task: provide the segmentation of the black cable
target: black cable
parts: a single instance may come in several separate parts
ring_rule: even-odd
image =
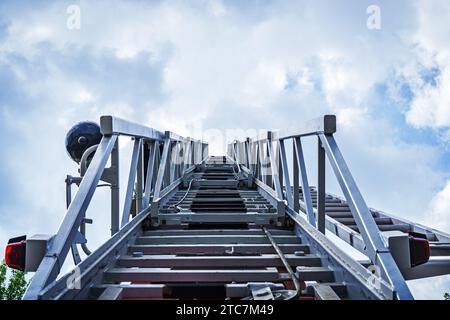
[[[276,243],[269,231],[265,228],[267,227],[262,226],[262,228],[281,260],[284,266],[288,272],[294,284],[296,292],[296,297],[300,295],[301,291],[301,287],[299,282],[287,260],[283,253],[279,247]]]

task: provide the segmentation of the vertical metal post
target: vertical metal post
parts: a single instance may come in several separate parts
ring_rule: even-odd
[[[325,234],[325,229],[326,209],[325,211],[326,199],[325,186],[326,180],[325,154],[325,150],[322,145],[320,138],[318,138],[318,176],[317,199],[317,210],[318,230]]]
[[[150,144],[149,153],[149,158],[147,168],[146,184],[145,185],[143,201],[143,206],[146,207],[149,205],[150,197],[152,191],[154,171],[155,162],[156,158],[156,154],[159,146],[159,141],[155,141]]]
[[[260,167],[260,180],[265,184],[267,184],[266,173],[266,168],[264,168],[265,162],[265,156],[264,147],[264,142],[260,141],[258,143],[258,147],[260,164],[259,169]]]
[[[191,141],[193,142],[190,142],[190,150],[189,154],[188,163],[189,164],[187,168],[190,168],[194,163],[195,165],[194,155],[195,157],[195,141]]]
[[[257,148],[257,144],[252,141],[250,141],[250,156],[251,162],[250,164],[251,168],[250,168],[252,173],[256,178],[257,176],[257,169],[258,157]]]
[[[172,158],[173,143],[169,138],[168,143],[168,150],[166,159],[164,161],[164,171],[163,178],[162,182],[163,182],[161,186],[160,191],[164,189],[164,187],[168,186],[170,183],[170,173]],[[161,161],[160,166],[162,162],[162,158]]]
[[[334,139],[333,135],[319,134],[319,137],[326,152],[329,161],[352,213],[354,219],[366,246],[366,254],[373,263],[381,267],[381,276],[385,279],[396,289],[396,294],[399,299],[414,299],[390,251],[386,246],[382,238],[377,225],[358,188],[342,155]]]
[[[293,203],[292,192],[290,182],[289,174],[289,170],[287,162],[284,140],[279,140],[280,150],[280,154],[282,170],[284,176],[285,186],[286,199],[289,207],[293,208]]]
[[[246,138],[245,147],[245,154],[247,162],[246,163],[247,168],[251,171],[251,161],[252,163],[251,156],[251,150],[250,139],[248,138]]]
[[[72,199],[71,184],[72,186],[72,177],[68,174],[65,181],[66,185],[66,209],[68,209],[71,203]],[[79,254],[78,248],[76,243],[73,243],[71,246],[72,258],[73,256],[74,264],[76,265],[81,262],[81,258]]]
[[[245,148],[246,162],[246,166],[251,172],[251,161],[250,138],[247,137],[245,143]]]
[[[295,212],[300,212],[300,205],[299,200],[300,202],[299,193],[299,171],[297,157],[295,150],[295,141],[293,140],[292,152],[293,156],[293,168],[294,166],[293,175],[293,195],[294,203],[293,207]]]
[[[270,166],[270,171],[267,172],[265,183],[275,190],[276,189],[273,180],[273,169],[272,162],[275,166],[275,156],[273,160],[273,162],[270,153],[273,148],[271,137],[272,133],[270,132],[271,133],[267,132],[270,137],[266,142],[267,144],[264,149],[265,151],[265,158],[267,162],[266,166]]]
[[[276,162],[276,156],[273,149],[272,137],[272,133],[270,131],[269,136],[270,136],[267,142],[267,148],[269,156],[272,175],[272,179],[275,190],[279,199],[283,199],[283,195],[282,191],[279,177],[278,172],[279,174]]]
[[[202,142],[201,145],[202,154],[201,155],[201,161],[203,161],[208,155],[208,146],[207,144]]]
[[[180,142],[175,142],[175,146],[172,149],[170,160],[169,180],[169,181],[168,185],[175,181],[176,177],[176,170],[178,162],[179,162]]]
[[[193,142],[189,141],[189,140],[184,143],[183,153],[184,151],[183,156],[184,160],[183,161],[181,174],[182,176],[185,172],[190,166],[189,167],[190,161],[191,147],[191,143]]]
[[[316,222],[312,205],[312,203],[307,176],[306,166],[305,164],[302,147],[300,137],[294,138],[296,151],[297,159],[299,166],[302,183],[302,189],[308,222],[313,226],[316,227]]]
[[[142,139],[136,138],[134,142],[130,167],[128,181],[127,188],[124,201],[124,206],[122,214],[122,219],[121,226],[123,227],[129,220],[130,213],[131,209],[132,199],[132,195],[134,187],[135,179],[136,179],[137,165],[138,160],[142,146]]]
[[[234,159],[238,168],[239,172],[240,170],[240,162],[238,150],[238,145],[239,147],[237,140],[233,145],[233,149]]]
[[[138,162],[137,167],[136,190],[135,192],[136,196],[136,212],[138,213],[142,211],[143,205],[142,200],[143,202],[143,180],[144,168],[143,170],[144,163],[143,158],[142,145],[139,150]]]
[[[114,180],[111,184],[111,236],[118,232],[120,227],[120,210],[119,175],[119,150],[118,139],[117,139],[114,147],[111,154],[111,167],[114,173]]]
[[[276,163],[276,164],[278,168],[278,176],[279,178],[282,191],[283,193],[283,182],[284,176],[283,171],[283,167],[281,163],[280,148],[279,142],[275,147]]]
[[[164,141],[163,151],[161,156],[159,165],[157,178],[156,180],[153,198],[151,212],[151,216],[153,217],[157,216],[158,212],[158,206],[160,193],[163,185],[163,180],[166,175],[166,165],[169,158],[169,151],[171,147],[171,142],[169,133]]]
[[[38,298],[41,290],[56,279],[60,271],[62,265],[75,239],[80,225],[85,216],[86,209],[87,209],[101,177],[117,138],[116,134],[111,136],[104,136],[97,148],[94,156],[79,186],[78,191],[71,204],[58,231],[48,246],[46,254],[33,277],[33,278],[24,295],[24,299]]]

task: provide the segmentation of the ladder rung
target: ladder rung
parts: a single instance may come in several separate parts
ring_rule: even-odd
[[[347,206],[338,207],[334,206],[332,207],[326,206],[325,211],[328,212],[351,212],[350,208]]]
[[[170,236],[193,235],[266,235],[261,229],[242,229],[244,230],[236,229],[201,229],[197,230],[193,229],[174,229],[172,230],[169,229],[165,230],[157,230],[147,231],[142,234],[145,236]],[[288,230],[268,229],[272,235],[293,235],[292,231]]]
[[[220,269],[210,270],[173,270],[169,268],[114,268],[105,272],[105,280],[113,282],[124,281],[167,282],[231,282],[268,281],[276,281],[280,278],[276,268],[233,270]]]
[[[355,225],[355,220],[352,216],[352,218],[336,218],[337,221],[345,225]],[[376,224],[379,225],[388,225],[392,224],[392,220],[389,218],[374,218]]]
[[[253,256],[226,255],[218,256],[188,256],[166,255],[144,255],[140,257],[123,256],[117,260],[117,265],[123,267],[220,267],[282,267],[283,263],[277,254],[266,254],[265,255]],[[321,259],[316,255],[311,255],[297,256],[293,254],[287,254],[286,257],[289,263],[293,266],[321,266]]]
[[[190,236],[147,236],[139,237],[136,242],[138,244],[207,244],[257,244],[270,243],[269,239],[264,235],[194,235]],[[275,235],[274,238],[277,243],[282,244],[293,244],[302,242],[296,235]]]
[[[382,231],[393,231],[397,230],[399,231],[406,232],[404,233],[410,232],[411,227],[407,224],[394,224],[390,225],[378,225],[379,230]],[[357,225],[348,225],[348,227],[355,231],[359,232]]]
[[[239,244],[235,245],[215,244],[191,245],[184,244],[162,245],[135,245],[130,246],[128,251],[129,253],[136,252],[141,252],[144,254],[196,254],[200,253],[209,254],[223,254],[227,251],[228,252],[232,251],[237,254],[247,254],[251,253],[256,254],[271,254],[276,253],[272,245],[270,244]],[[310,249],[308,245],[300,244],[279,244],[281,251],[286,254],[293,253],[297,251],[302,251],[306,253],[310,253]]]
[[[122,299],[161,299],[165,297],[170,298],[178,298],[172,294],[171,285],[159,284],[104,284],[93,287],[93,290],[104,290],[107,288],[118,288],[122,289]],[[227,298],[243,298],[251,295],[251,292],[249,288],[249,283],[233,283],[231,284],[224,284],[225,294]],[[284,289],[283,284],[268,282],[253,282],[250,284],[262,284],[267,285],[273,288],[273,290],[280,290]],[[203,284],[199,284],[197,288],[201,288]]]
[[[105,291],[110,288],[117,288],[122,290],[122,294],[121,299],[143,298],[150,299],[158,298],[160,299],[164,297],[164,292],[165,284],[104,284],[93,287],[93,290],[104,290]]]

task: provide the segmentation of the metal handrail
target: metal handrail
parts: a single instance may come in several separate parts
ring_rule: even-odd
[[[58,231],[49,242],[47,251],[32,280],[25,294],[23,299],[39,299],[59,274],[70,249],[76,246],[76,241],[87,210],[100,180],[108,181],[111,185],[111,236],[128,227],[133,220],[129,221],[133,201],[136,201],[135,215],[141,220],[152,212],[149,207],[153,209],[159,205],[159,195],[167,192],[180,183],[183,172],[200,163],[204,159],[208,149],[206,142],[183,137],[169,131],[163,132],[111,116],[101,116],[100,121],[100,126],[103,137],[96,150],[93,158],[79,184],[79,189],[67,210],[65,217]],[[118,140],[119,136],[131,137],[134,141],[130,168],[126,190],[123,211],[119,207],[119,155]],[[148,152],[147,163],[145,167],[144,151]],[[158,215],[152,216],[153,222],[158,223]],[[106,168],[107,162],[111,157],[111,168]],[[164,146],[163,151],[160,155],[160,145]],[[184,156],[179,156],[182,151]]]
[[[410,291],[391,253],[384,243],[378,228],[364,200],[338,147],[333,135],[336,131],[336,117],[332,115],[326,115],[309,122],[296,130],[270,131],[253,139],[247,138],[242,141],[235,141],[229,144],[228,148],[229,156],[243,167],[249,170],[257,181],[265,184],[279,195],[284,180],[286,187],[285,192],[281,192],[281,198],[286,200],[288,208],[297,213],[304,210],[310,224],[325,234],[325,157],[329,160],[330,164],[346,199],[366,247],[365,251],[372,263],[380,268],[382,278],[393,286],[399,299],[413,299]],[[318,143],[318,183],[317,214],[313,210],[301,140],[301,139],[310,136],[316,136]],[[286,156],[285,143],[292,139],[294,155],[293,162],[293,172],[289,168]],[[300,206],[299,191],[300,180],[304,198],[304,206]],[[290,172],[294,179],[294,192],[290,193]],[[270,166],[271,171],[263,171]],[[239,150],[246,150],[240,153]],[[274,149],[279,151],[274,153]]]

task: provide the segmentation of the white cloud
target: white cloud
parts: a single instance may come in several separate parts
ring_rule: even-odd
[[[436,129],[450,127],[450,45],[448,41],[450,34],[450,26],[447,19],[450,15],[450,3],[443,1],[420,1],[417,8],[418,18],[418,23],[417,30],[409,40],[417,46],[417,58],[414,62],[419,70],[434,67],[439,69],[440,73],[435,80],[436,84],[432,84],[421,81],[417,82],[417,74],[412,77],[406,76],[412,84],[412,90],[415,95],[410,108],[406,114],[406,118],[408,122],[418,127],[430,127]]]
[[[436,129],[450,126],[450,62],[448,65],[440,66],[441,73],[436,80],[436,86],[427,84],[418,90],[409,110],[406,115],[407,121],[418,127],[424,127],[428,126]]]
[[[432,226],[440,230],[445,230],[450,232],[450,181],[448,181],[444,188],[438,193],[434,196],[430,203],[428,212],[427,217],[427,223]]]

